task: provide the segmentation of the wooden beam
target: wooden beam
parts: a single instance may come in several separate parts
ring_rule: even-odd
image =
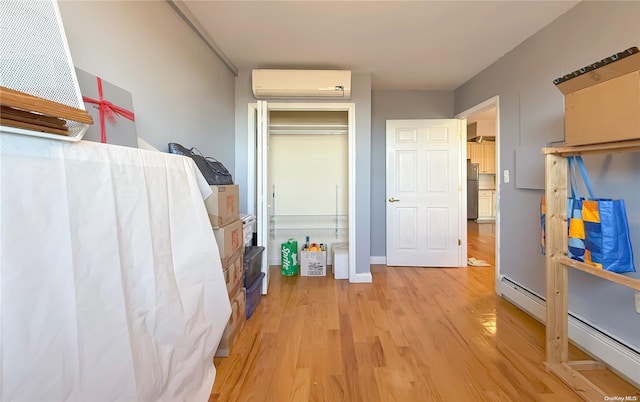
[[[629,141],[620,141],[603,144],[599,144],[576,146],[572,146],[552,148],[542,148],[542,153],[547,154],[553,154],[565,156],[575,155],[594,154],[625,152],[633,152],[640,151],[640,140],[633,140]]]
[[[8,88],[0,86],[0,104],[6,106],[30,112],[36,112],[48,116],[65,119],[87,124],[93,124],[93,118],[84,110],[76,108],[49,100],[21,92]]]
[[[574,390],[578,395],[586,401],[604,401],[606,394],[589,380],[577,371],[572,368],[566,363],[548,365],[548,369]]]
[[[593,360],[583,360],[581,361],[571,361],[567,363],[572,369],[579,371],[587,371],[604,370],[608,369],[606,365],[600,362]]]
[[[69,135],[68,129],[53,128],[43,125],[35,124],[27,122],[0,117],[0,125],[41,132],[43,132],[67,136]]]
[[[547,153],[545,171],[546,183],[545,187],[546,209],[546,302],[546,354],[548,365],[559,364],[568,360],[568,275],[567,268],[558,262],[558,258],[566,255],[567,245],[567,223],[566,218],[567,182],[567,160],[560,156]]]
[[[559,257],[559,263],[565,266],[573,268],[599,277],[639,291],[640,291],[640,279],[635,278],[604,270],[585,263],[574,260],[567,257]]]

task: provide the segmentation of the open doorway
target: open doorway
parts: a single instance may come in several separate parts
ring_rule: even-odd
[[[486,266],[495,267],[496,277],[499,271],[499,256],[497,252],[499,239],[499,196],[500,192],[499,161],[499,106],[498,97],[494,97],[459,114],[456,118],[467,120],[467,140],[466,144],[467,176],[467,248],[468,264],[472,266]]]

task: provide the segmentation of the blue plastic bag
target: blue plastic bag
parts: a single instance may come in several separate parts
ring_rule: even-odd
[[[581,156],[568,157],[571,192],[567,207],[569,226],[568,250],[570,258],[580,261],[605,270],[618,273],[635,272],[632,247],[624,200],[600,199],[594,197],[590,181]],[[578,196],[578,182],[579,178],[575,170],[576,164],[579,168],[583,182],[591,198],[586,199]]]

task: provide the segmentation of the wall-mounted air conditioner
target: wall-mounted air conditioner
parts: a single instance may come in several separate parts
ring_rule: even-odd
[[[350,99],[351,89],[351,71],[345,70],[286,70],[264,69],[254,69],[252,73],[252,88],[254,96],[259,99]]]

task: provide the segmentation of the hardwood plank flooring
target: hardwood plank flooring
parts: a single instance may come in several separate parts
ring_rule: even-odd
[[[469,223],[469,255],[489,262],[492,267],[440,268],[416,268],[372,266],[373,284],[354,284],[332,278],[284,277],[279,274],[279,267],[271,267],[272,280],[268,294],[250,319],[227,358],[216,358],[217,375],[209,402],[264,401],[274,402],[337,401],[388,402],[439,401],[581,401],[579,397],[544,367],[544,326],[495,293],[494,264],[494,234],[488,228]],[[640,390],[607,370],[584,373],[612,396],[636,396],[640,401]],[[570,345],[570,360],[586,360],[590,357]]]

